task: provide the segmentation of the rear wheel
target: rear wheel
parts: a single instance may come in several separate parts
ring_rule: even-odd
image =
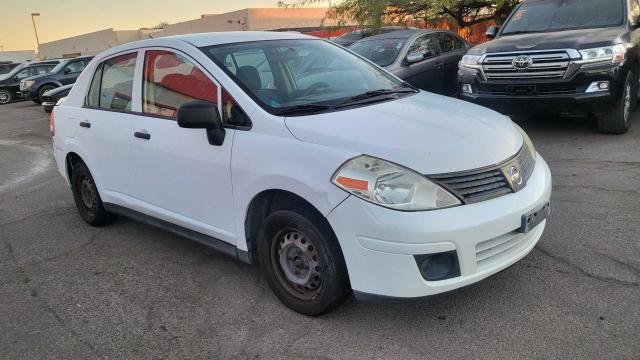
[[[56,86],[52,85],[43,85],[38,91],[37,96],[38,94],[37,98],[31,100],[34,102],[38,104],[41,104],[44,100],[44,95],[46,92],[56,88]]]
[[[633,72],[629,71],[626,77],[621,97],[617,100],[611,109],[605,114],[598,117],[597,122],[598,129],[601,133],[610,134],[623,134],[627,132],[630,126],[631,116],[637,102],[634,98],[636,93],[637,86]]]
[[[294,210],[280,210],[273,213],[264,220],[258,247],[260,265],[273,292],[283,303],[292,309],[303,314],[312,316],[321,314],[341,304],[349,294],[349,285],[346,266],[336,238],[325,219],[315,213],[301,209]]]
[[[103,204],[92,176],[88,169],[84,163],[77,163],[72,171],[71,181],[72,185],[72,190],[76,206],[82,218],[91,226],[103,226],[111,223],[116,219],[116,215],[108,212],[104,208]]]
[[[12,99],[12,93],[6,90],[0,90],[0,105],[2,105],[10,103]]]

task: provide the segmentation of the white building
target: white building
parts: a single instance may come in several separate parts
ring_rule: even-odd
[[[221,14],[211,14],[203,15],[198,19],[167,25],[161,30],[151,30],[143,29],[139,30],[117,31],[113,29],[109,29],[42,44],[39,49],[40,59],[47,59],[85,55],[94,55],[111,47],[133,41],[150,38],[193,33],[230,31],[290,30],[304,31],[305,29],[316,30],[324,26],[332,26],[336,23],[325,20],[327,8],[250,8]]]
[[[0,51],[0,61],[7,61],[18,62],[31,61],[35,60],[35,50],[24,50],[22,51]]]

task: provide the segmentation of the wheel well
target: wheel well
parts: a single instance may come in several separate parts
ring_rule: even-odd
[[[48,86],[54,86],[52,87],[56,88],[60,86],[58,84],[49,82],[50,83],[45,83],[39,86],[38,91],[39,92],[43,87]]]
[[[80,156],[77,154],[72,152],[68,154],[67,154],[65,162],[66,162],[66,166],[67,178],[69,179],[69,183],[71,183],[71,177],[73,169],[79,164],[84,164],[84,162]]]
[[[257,253],[257,242],[262,224],[263,220],[270,214],[278,210],[291,209],[304,209],[317,214],[320,218],[325,219],[324,215],[305,199],[289,191],[276,189],[264,191],[254,197],[248,208],[247,215],[245,221],[245,234],[248,248],[252,263],[257,263],[258,258]]]

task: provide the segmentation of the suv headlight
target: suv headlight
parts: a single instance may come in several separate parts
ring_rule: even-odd
[[[481,56],[477,55],[464,55],[462,59],[460,60],[459,65],[460,68],[481,69],[481,66],[479,63]]]
[[[27,90],[32,87],[35,83],[35,81],[31,80],[23,80],[20,85],[21,90]]]
[[[579,51],[583,59],[575,62],[581,64],[602,63],[619,63],[625,60],[627,49],[623,44],[616,44],[618,45],[611,46],[580,50]]]
[[[351,194],[369,202],[391,209],[406,211],[420,211],[451,207],[461,205],[461,201],[450,193],[424,176],[414,171],[381,159],[363,155],[347,161],[335,174],[332,179],[332,183]]]

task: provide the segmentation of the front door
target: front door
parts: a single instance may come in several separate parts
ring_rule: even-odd
[[[178,52],[158,49],[145,51],[142,75],[142,113],[132,121],[132,159],[135,165],[138,196],[144,213],[235,245],[235,228],[230,164],[234,130],[227,128],[224,142],[220,147],[209,144],[205,130],[179,128],[177,121],[177,111],[181,104],[192,101],[203,100],[219,104],[221,87],[188,57]]]
[[[442,61],[439,57],[436,42],[432,35],[427,34],[416,38],[410,46],[407,52],[407,56],[418,54],[423,55],[423,60],[418,62],[408,63],[403,69],[399,76],[410,84],[424,90],[437,93],[442,93],[443,89],[443,65]]]

